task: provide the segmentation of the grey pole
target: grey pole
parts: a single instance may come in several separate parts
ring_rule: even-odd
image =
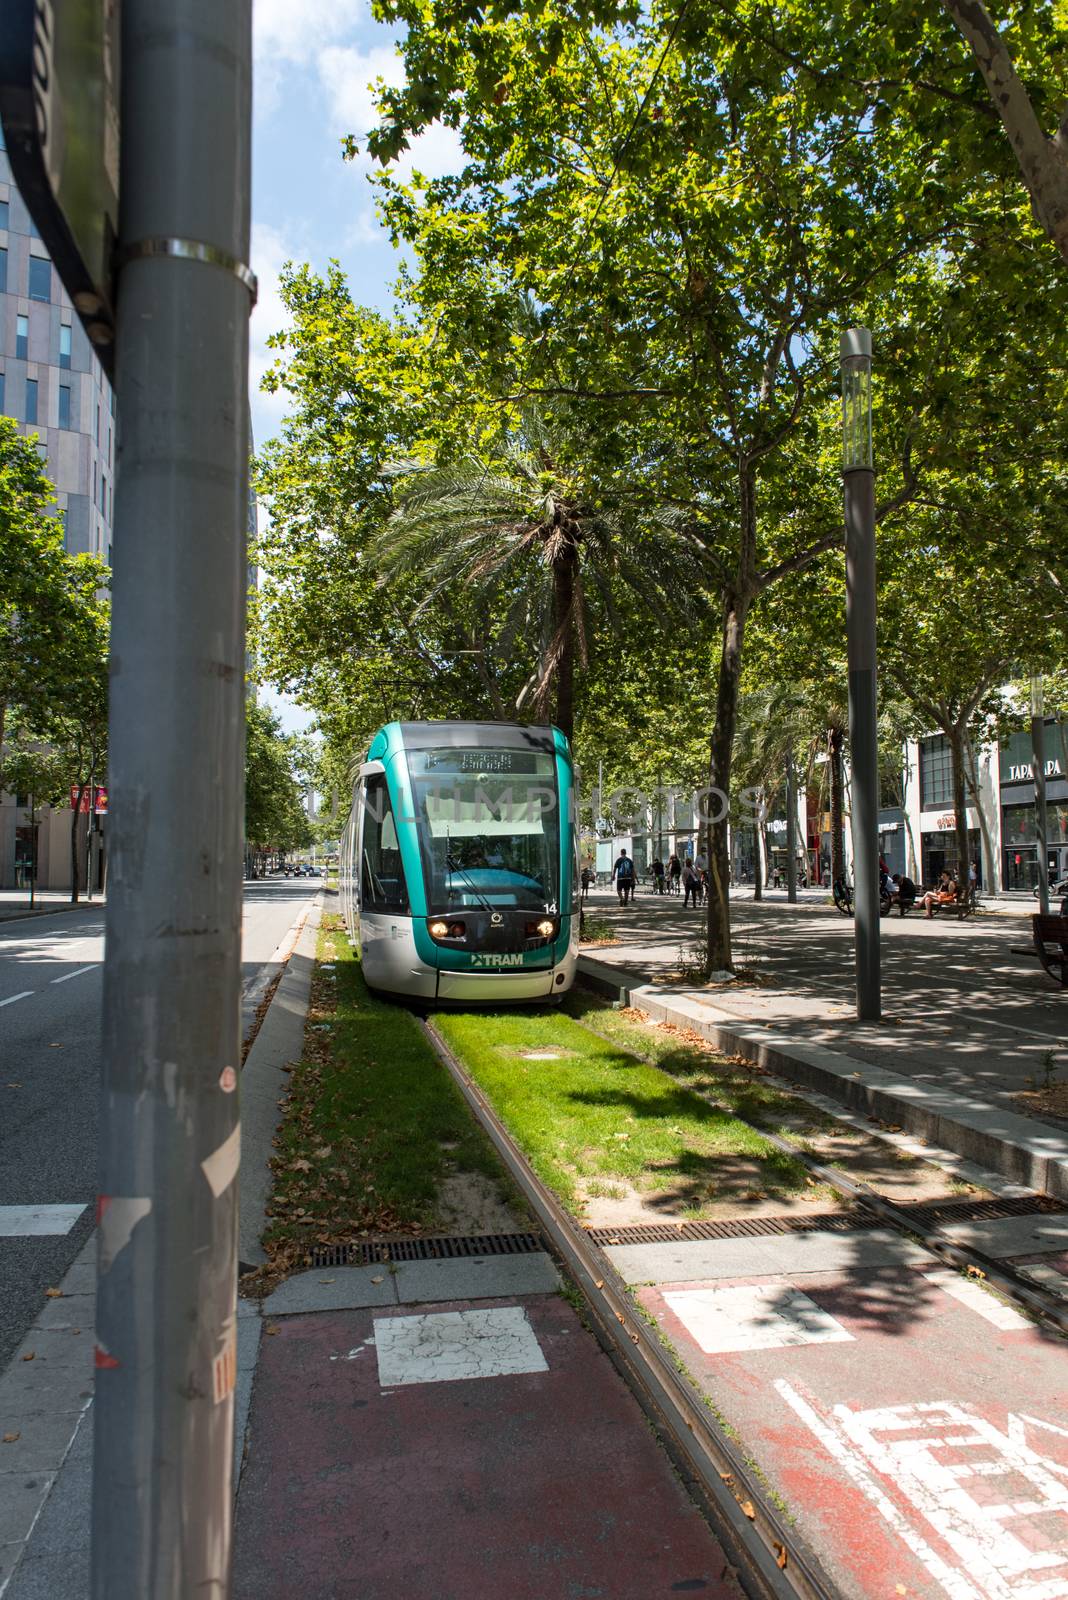
[[[797,803],[795,767],[792,752],[787,756],[786,771],[786,807],[787,887],[789,903],[796,903],[797,899],[796,822]]]
[[[846,603],[850,744],[852,775],[852,828],[855,886],[855,944],[857,1012],[858,1020],[877,1020],[881,1014],[880,930],[878,868],[878,781],[876,661],[876,583],[874,473],[871,434],[871,337],[868,329],[855,328],[840,335],[843,408],[843,469],[846,558]]]
[[[92,1600],[225,1600],[230,1584],[236,1319],[238,1107],[244,656],[248,450],[247,327],[254,281],[249,271],[251,0],[124,0],[122,22],[122,171],[116,384],[120,434],[115,529],[110,735],[113,814],[104,998],[103,1148],[99,1227],[91,1583]]]
[[[86,834],[86,895],[87,901],[92,901],[92,829],[94,817],[95,799],[95,772],[91,769],[90,773],[89,796],[90,800]]]
[[[1048,870],[1048,845],[1045,767],[1045,737],[1043,685],[1041,677],[1031,677],[1031,735],[1035,789],[1037,850],[1038,858],[1038,897],[1040,914],[1047,917],[1050,913],[1050,900]]]

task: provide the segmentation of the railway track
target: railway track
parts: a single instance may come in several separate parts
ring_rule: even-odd
[[[626,1379],[706,1513],[747,1594],[784,1600],[834,1600],[840,1591],[823,1570],[819,1560],[780,1511],[735,1441],[725,1432],[639,1310],[601,1244],[574,1219],[536,1175],[480,1088],[429,1020],[420,1024],[530,1207],[549,1246],[581,1294],[588,1321]],[[1014,1305],[1063,1335],[1068,1335],[1068,1304],[979,1250],[961,1245],[941,1232],[937,1222],[916,1217],[915,1211],[890,1202],[865,1184],[819,1162],[790,1140],[758,1127],[761,1137],[804,1164],[817,1179],[856,1207],[857,1227],[886,1226],[921,1244],[940,1261],[990,1285]],[[1063,1210],[1052,1204],[1040,1209]]]

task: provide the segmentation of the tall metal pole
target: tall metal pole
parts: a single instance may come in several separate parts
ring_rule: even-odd
[[[91,768],[90,772],[89,795],[89,810],[86,835],[86,895],[87,901],[92,901],[92,831],[95,807],[95,771]]]
[[[1040,914],[1047,917],[1050,913],[1050,902],[1048,864],[1048,843],[1045,768],[1045,736],[1043,684],[1040,676],[1032,676],[1031,681],[1031,738],[1034,770],[1038,867],[1038,897]]]
[[[846,604],[850,745],[852,773],[852,829],[855,884],[855,944],[857,1012],[858,1020],[877,1020],[881,1014],[881,971],[878,864],[878,789],[876,651],[876,580],[874,474],[871,432],[871,338],[869,330],[857,327],[840,335],[843,409],[843,469],[846,558]]]
[[[797,896],[796,821],[797,805],[795,768],[792,751],[787,755],[786,772],[786,804],[787,890],[789,903],[796,903]]]
[[[247,327],[254,282],[249,271],[251,0],[123,0],[122,188],[116,382],[120,435],[115,523],[110,745],[113,812],[105,977],[102,1193],[100,1198],[91,1591],[94,1600],[221,1600],[229,1593],[232,1510],[231,1478],[236,1339],[238,1107],[244,655],[248,450]]]

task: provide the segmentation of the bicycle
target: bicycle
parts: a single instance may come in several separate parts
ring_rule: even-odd
[[[833,886],[833,898],[836,909],[845,916],[854,916],[854,895],[853,886],[844,879],[836,879]]]

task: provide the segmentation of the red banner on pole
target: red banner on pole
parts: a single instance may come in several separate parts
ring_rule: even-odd
[[[72,810],[76,809],[82,814],[89,814],[92,810],[98,815],[106,815],[108,811],[108,790],[102,786],[96,786],[91,789],[89,785],[82,786],[76,783],[70,785],[70,806]],[[79,789],[81,789],[81,800],[79,805]]]

